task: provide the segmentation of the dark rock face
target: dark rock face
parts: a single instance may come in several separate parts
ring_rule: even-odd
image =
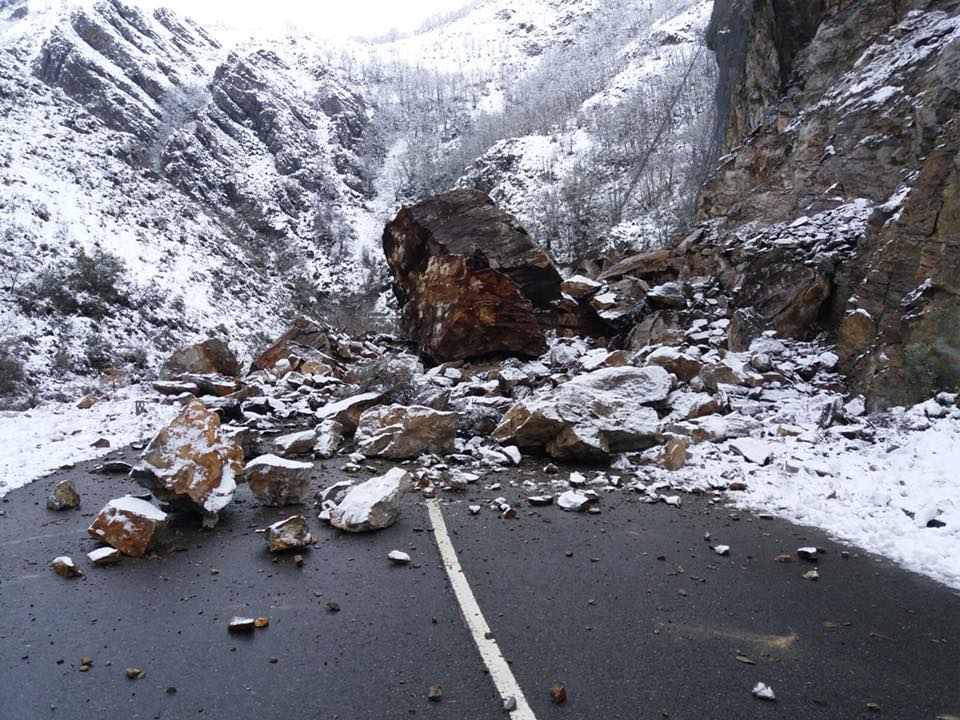
[[[955,388],[960,376],[960,312],[956,278],[960,276],[957,212],[958,125],[960,120],[960,7],[958,0],[759,1],[722,0],[716,3],[709,37],[721,67],[720,103],[728,154],[706,185],[701,199],[699,235],[675,247],[672,257],[682,256],[680,276],[712,275],[720,279],[732,298],[731,344],[737,346],[770,327],[785,335],[804,338],[824,329],[837,338],[844,369],[850,372],[855,388],[869,395],[877,405],[916,402],[935,391]]]
[[[383,237],[384,251],[395,280],[395,291],[402,308],[402,322],[406,333],[417,342],[422,355],[439,362],[498,353],[538,356],[547,349],[538,317],[552,323],[555,301],[559,300],[561,279],[553,263],[513,217],[499,210],[484,192],[462,188],[437,196],[401,211],[386,228]]]

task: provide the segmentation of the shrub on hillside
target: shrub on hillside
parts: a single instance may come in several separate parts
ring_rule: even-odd
[[[65,315],[79,314],[95,320],[100,320],[112,314],[114,308],[129,305],[129,297],[123,285],[126,270],[122,260],[100,249],[95,249],[91,255],[80,249],[67,259],[46,269],[25,287],[19,298],[20,305],[25,312],[42,313],[56,312]]]

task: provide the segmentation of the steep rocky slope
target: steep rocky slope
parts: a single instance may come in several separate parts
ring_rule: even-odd
[[[732,294],[735,312],[730,335],[732,347],[743,347],[762,330],[772,327],[789,336],[808,337],[824,329],[837,341],[842,363],[855,386],[881,404],[916,402],[939,390],[954,390],[960,382],[960,305],[957,300],[960,241],[958,218],[958,128],[960,124],[960,4],[953,0],[901,1],[745,3],[728,0],[716,3],[709,37],[721,64],[720,100],[723,134],[730,151],[704,189],[699,212],[705,224],[679,247],[689,274],[716,273]]]
[[[308,41],[273,42],[228,49],[192,22],[161,9],[149,15],[118,1],[77,4],[19,3],[2,7],[3,48],[0,52],[0,146],[4,192],[0,207],[5,242],[0,257],[5,355],[23,358],[32,388],[49,391],[53,374],[61,380],[103,372],[130,374],[149,367],[185,335],[222,334],[245,350],[273,333],[298,309],[313,309],[324,294],[345,295],[362,289],[366,275],[353,246],[371,181],[358,153],[369,121],[369,108]]]

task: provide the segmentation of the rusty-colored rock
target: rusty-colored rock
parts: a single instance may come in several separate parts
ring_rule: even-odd
[[[561,279],[552,262],[514,218],[500,210],[487,195],[477,190],[459,189],[429,199],[401,211],[385,229],[383,239],[384,250],[395,281],[395,291],[401,305],[403,330],[417,342],[422,355],[439,362],[498,353],[538,356],[547,349],[537,314],[548,316],[552,325],[553,303],[560,298]]]
[[[150,548],[167,521],[167,515],[146,501],[127,496],[109,502],[100,512],[88,530],[91,537],[108,544],[130,557],[142,557]]]
[[[243,450],[239,445],[220,434],[220,418],[198,401],[191,401],[171,424],[157,434],[144,451],[134,474],[139,483],[150,490],[157,498],[172,505],[201,512],[206,526],[216,525],[219,512],[232,501],[237,484],[243,480]]]
[[[298,316],[295,320],[292,327],[254,360],[251,367],[251,372],[267,369],[271,369],[281,360],[286,359],[293,355],[306,359],[319,360],[321,355],[328,356],[331,352],[331,346],[327,328],[315,321],[305,316]],[[320,362],[315,366],[311,366],[311,371],[320,368]]]
[[[689,442],[687,438],[679,437],[675,437],[670,439],[666,444],[664,450],[657,459],[658,466],[666,470],[673,471],[678,470],[686,464],[688,457],[688,450]]]
[[[238,377],[241,372],[241,366],[235,355],[224,341],[214,339],[209,339],[178,350],[169,357],[160,370],[160,377],[165,380],[177,379],[184,374],[217,374],[232,377]]]

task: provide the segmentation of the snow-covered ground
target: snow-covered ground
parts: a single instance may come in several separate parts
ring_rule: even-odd
[[[816,423],[826,407],[840,396],[817,394],[801,399],[783,394],[780,413],[760,419],[762,426],[752,437],[715,444],[709,442],[691,445],[688,465],[676,472],[656,470],[653,488],[662,493],[666,487],[711,491],[740,481],[746,489],[725,492],[722,500],[739,508],[770,514],[801,524],[821,528],[833,536],[960,590],[960,499],[958,493],[958,469],[960,465],[960,411],[949,394],[908,409],[896,408],[881,414],[861,416],[855,425],[837,425],[822,430]],[[870,439],[854,437],[873,433]]]
[[[960,411],[954,409],[949,417],[928,420],[915,410],[894,413],[891,419],[904,421],[905,429],[892,429],[884,440],[871,445],[858,441],[846,441],[820,446],[789,437],[773,443],[777,458],[768,466],[755,470],[743,493],[730,493],[737,505],[771,513],[805,525],[817,526],[838,537],[960,590],[960,500],[958,496],[958,474],[960,466]],[[944,523],[943,527],[928,527],[928,522]]]
[[[155,398],[149,398],[137,388],[127,388],[85,410],[78,408],[76,402],[48,404],[25,412],[0,412],[0,437],[3,443],[3,453],[0,459],[0,497],[66,465],[90,460],[135,442],[149,438],[173,419],[180,407],[157,404]],[[146,402],[146,413],[136,415],[136,401],[142,399]],[[110,442],[108,447],[96,447],[95,443],[104,439]]]

